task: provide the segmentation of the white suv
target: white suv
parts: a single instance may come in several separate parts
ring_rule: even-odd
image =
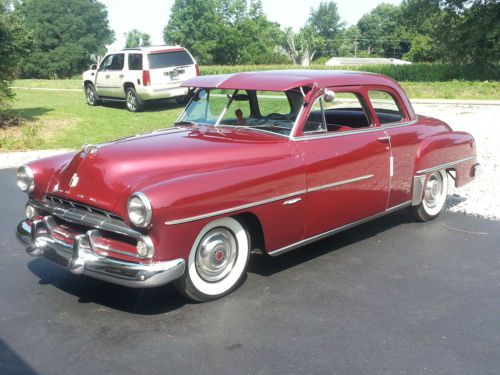
[[[188,95],[188,89],[179,86],[183,81],[193,77],[199,75],[199,68],[191,54],[186,49],[179,46],[156,46],[152,47],[127,48],[120,51],[107,54],[102,60],[99,65],[95,64],[91,65],[90,70],[83,72],[83,82],[87,103],[92,106],[96,105],[103,101],[125,101],[128,110],[134,112],[141,111],[146,100],[174,98],[181,104]]]

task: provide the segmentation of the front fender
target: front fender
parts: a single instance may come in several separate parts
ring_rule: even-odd
[[[156,243],[162,258],[182,257],[186,258],[197,235],[204,225],[218,217],[235,215],[244,212],[250,212],[256,215],[261,222],[266,237],[266,246],[274,247],[278,245],[279,240],[294,235],[299,239],[302,234],[305,203],[301,201],[295,205],[285,205],[278,198],[291,194],[305,192],[306,183],[302,160],[296,155],[264,162],[224,169],[186,175],[164,181],[142,189],[150,200],[153,208],[153,216],[150,234]],[[274,209],[268,209],[272,204]]]

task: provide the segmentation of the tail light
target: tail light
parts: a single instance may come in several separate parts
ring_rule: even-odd
[[[197,64],[195,65],[196,71],[196,76],[200,76],[200,69],[198,65]]]
[[[149,70],[143,70],[143,76],[142,78],[144,87],[145,86],[149,86],[151,83],[150,77],[150,73]]]

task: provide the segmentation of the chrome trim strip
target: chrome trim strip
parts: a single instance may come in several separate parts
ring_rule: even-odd
[[[348,229],[375,219],[391,213],[408,206],[410,206],[411,201],[408,201],[401,204],[389,208],[384,211],[374,215],[346,225],[319,234],[297,242],[286,246],[282,248],[267,253],[272,256],[278,256],[298,248],[319,240]]]
[[[448,168],[460,163],[477,158],[477,155],[474,156],[465,158],[457,160],[452,162],[446,163],[433,167],[417,171],[417,174],[426,173]]]
[[[365,180],[369,179],[373,177],[373,175],[367,175],[359,177],[340,181],[315,187],[309,188],[308,187],[307,192],[312,192],[316,191],[330,188],[342,185]]]
[[[413,188],[411,204],[413,206],[415,206],[421,203],[423,196],[424,186],[426,177],[427,176],[424,175],[420,176],[414,176],[413,181]]]
[[[299,191],[279,196],[256,202],[234,207],[218,211],[186,218],[168,221],[165,222],[166,225],[175,225],[204,219],[229,213],[234,212],[269,203],[289,198],[306,193],[306,190]]]

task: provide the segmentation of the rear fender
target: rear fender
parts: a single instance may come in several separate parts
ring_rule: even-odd
[[[468,183],[474,179],[477,162],[477,152],[474,138],[469,134],[465,132],[451,131],[453,132],[439,134],[424,139],[417,150],[414,171],[414,177],[412,199],[412,205],[418,205],[422,199],[426,176],[433,171],[444,169],[448,171],[454,171],[454,182],[456,187],[460,187]]]

